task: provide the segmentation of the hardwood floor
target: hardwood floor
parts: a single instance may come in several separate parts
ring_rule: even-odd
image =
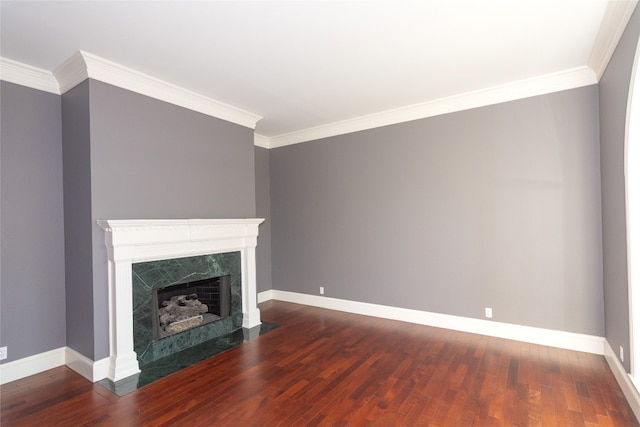
[[[441,426],[639,426],[603,357],[571,351],[274,301],[260,304],[263,320],[282,324],[280,328],[120,398],[98,384],[93,384],[64,366],[4,385],[0,389],[2,427],[39,425],[95,426]]]

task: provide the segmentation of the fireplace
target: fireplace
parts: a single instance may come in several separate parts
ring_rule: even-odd
[[[189,219],[185,220],[102,220],[97,222],[105,231],[105,242],[108,252],[109,312],[110,353],[108,378],[115,382],[139,373],[139,361],[154,360],[159,356],[175,350],[177,343],[194,342],[216,336],[219,326],[250,329],[261,324],[257,304],[255,254],[259,225],[264,219]],[[177,284],[220,277],[228,275],[230,282],[230,312],[228,317],[160,339],[154,339],[151,316],[153,294],[152,289],[165,286],[154,277],[168,272],[173,272],[166,284]],[[139,334],[144,335],[144,340],[139,340]]]

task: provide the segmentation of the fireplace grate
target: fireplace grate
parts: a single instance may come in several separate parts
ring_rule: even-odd
[[[153,337],[157,340],[228,317],[230,316],[231,296],[230,275],[165,286],[159,286],[154,289],[152,301]]]

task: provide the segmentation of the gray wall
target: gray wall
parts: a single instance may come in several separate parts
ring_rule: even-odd
[[[0,346],[8,346],[8,357],[3,363],[65,346],[65,284],[64,261],[62,154],[61,127],[61,108],[59,96],[1,81],[0,85],[1,119],[0,148],[1,198],[2,214],[0,220],[1,263],[0,310]]]
[[[271,264],[271,232],[270,179],[269,156],[269,150],[255,146],[255,158],[256,216],[260,218],[265,218],[265,221],[260,225],[258,243],[256,250],[257,278],[257,290],[260,292],[272,289]]]
[[[482,319],[485,307],[493,307],[495,321],[597,335],[604,334],[602,274],[600,167],[597,85],[578,89],[420,120],[271,150],[272,271],[274,289],[318,295],[318,286],[325,286],[326,296]]]
[[[616,353],[621,344],[625,349],[626,355],[624,363],[625,370],[630,371],[629,348],[630,350],[629,302],[627,272],[627,242],[624,171],[624,155],[626,111],[630,81],[638,37],[640,33],[640,12],[636,9],[600,81],[601,162],[602,188],[604,286],[606,338]]]
[[[93,357],[94,352],[93,329],[94,321],[93,312],[94,308],[92,282],[92,247],[91,240],[93,225],[91,219],[91,190],[89,88],[89,82],[86,81],[62,95],[62,124],[63,146],[65,243],[66,299],[67,303],[66,318],[67,346],[88,357]]]
[[[256,208],[253,130],[137,94],[98,81],[88,80],[89,96],[90,142],[76,159],[80,164],[89,152],[90,167],[79,165],[84,170],[79,175],[91,174],[84,181],[90,182],[91,224],[91,242],[83,230],[81,234],[82,245],[92,245],[92,313],[79,309],[69,316],[77,320],[68,326],[70,336],[82,336],[83,342],[72,348],[95,360],[108,357],[108,320],[107,257],[103,230],[95,224],[97,219],[176,218],[237,218],[254,217]],[[67,270],[71,275],[75,270],[85,272],[84,258],[79,265],[68,259]],[[80,111],[77,126],[84,128],[86,124],[86,111]],[[91,341],[79,329],[93,324]],[[76,187],[82,194],[77,200],[85,201],[85,187]],[[83,304],[86,298],[83,289],[81,293]],[[76,167],[65,163],[65,169]],[[91,353],[86,350],[88,346],[93,346]],[[73,292],[69,297],[70,302],[74,297]]]

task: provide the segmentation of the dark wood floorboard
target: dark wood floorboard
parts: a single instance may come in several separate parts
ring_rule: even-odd
[[[612,373],[602,356],[411,324],[274,301],[260,304],[263,320],[280,324],[281,328],[119,398],[98,384],[93,384],[65,366],[0,386],[0,426],[410,426],[639,426]]]

